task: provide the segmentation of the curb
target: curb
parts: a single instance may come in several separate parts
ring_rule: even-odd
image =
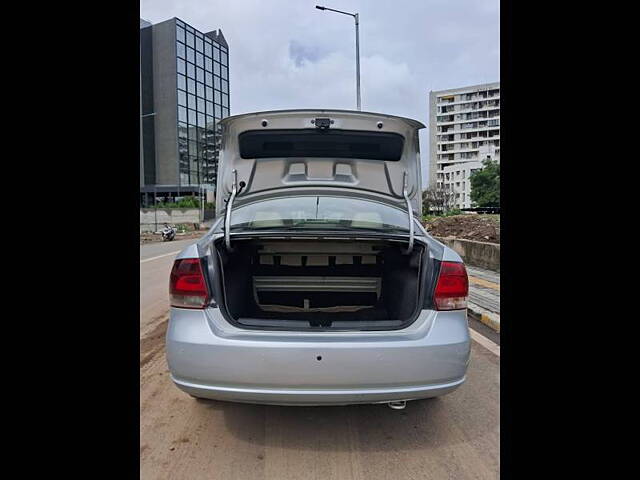
[[[498,333],[500,333],[500,315],[496,313],[486,310],[472,303],[468,303],[468,313],[473,317],[493,330]]]

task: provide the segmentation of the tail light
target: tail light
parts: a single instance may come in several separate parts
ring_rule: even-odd
[[[199,259],[178,259],[174,263],[170,276],[170,300],[171,306],[186,308],[205,308],[209,303],[210,298],[204,276],[201,263]]]
[[[466,269],[463,263],[451,262],[442,262],[434,296],[437,311],[438,310],[454,310],[467,308],[468,286],[468,279]]]

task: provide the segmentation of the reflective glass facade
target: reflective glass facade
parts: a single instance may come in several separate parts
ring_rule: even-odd
[[[141,147],[140,162],[141,204],[148,205],[158,194],[161,198],[174,199],[190,195],[202,195],[205,190],[209,198],[215,189],[218,156],[215,131],[219,120],[230,115],[229,60],[228,45],[221,30],[214,30],[204,34],[176,17],[152,25],[141,19],[140,28],[140,85]]]
[[[229,99],[229,73],[228,48],[209,37],[216,32],[205,35],[176,18],[175,22],[176,34],[177,115],[179,169],[179,185],[215,184],[218,155],[216,147],[216,122],[229,115],[230,108]]]

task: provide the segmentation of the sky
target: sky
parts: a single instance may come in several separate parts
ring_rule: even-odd
[[[320,5],[360,15],[360,54],[362,110],[415,118],[428,126],[420,132],[423,179],[428,178],[429,147],[428,128],[429,107],[428,102],[429,91],[500,81],[500,19],[499,0],[325,0],[275,0],[141,0],[140,17],[155,24],[176,16],[203,33],[220,28],[229,44],[231,115],[257,111],[293,108],[319,108],[356,109],[355,62],[355,30],[353,17],[314,8]]]

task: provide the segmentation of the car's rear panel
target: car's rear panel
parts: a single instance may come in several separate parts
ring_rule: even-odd
[[[390,332],[350,332],[318,333],[250,331],[229,325],[218,309],[194,310],[173,308],[167,338],[167,357],[173,380],[179,388],[199,397],[260,403],[307,404],[371,403],[413,399],[441,395],[453,390],[463,382],[469,357],[469,336],[465,311],[439,312],[424,310],[416,322],[405,330]]]

